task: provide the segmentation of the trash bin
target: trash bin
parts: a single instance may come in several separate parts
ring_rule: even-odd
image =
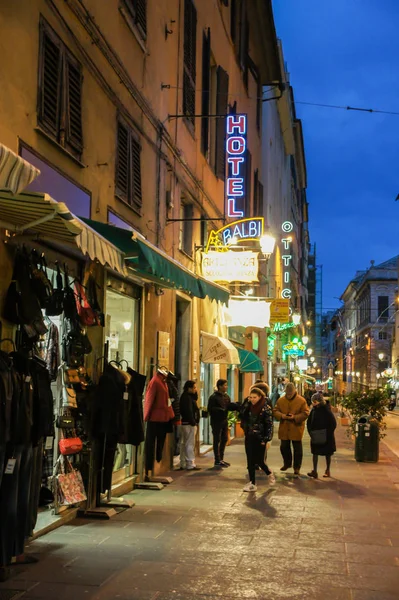
[[[358,462],[378,462],[379,458],[379,428],[377,423],[369,415],[364,415],[358,419],[356,426],[355,447],[355,460]]]

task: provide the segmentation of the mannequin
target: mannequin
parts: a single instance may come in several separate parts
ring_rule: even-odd
[[[174,417],[174,412],[169,397],[168,387],[166,381],[169,372],[166,367],[159,367],[156,373],[150,381],[146,391],[144,406],[144,419],[147,423],[147,427],[145,445],[145,464],[146,476],[149,471],[153,472],[154,460],[156,457],[157,462],[161,462],[164,444],[167,433],[173,431],[170,422]]]

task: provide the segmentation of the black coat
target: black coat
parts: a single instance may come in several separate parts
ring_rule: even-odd
[[[197,405],[197,401],[196,394],[192,394],[188,392],[183,392],[180,398],[181,421],[183,425],[189,425],[194,426],[198,424],[200,419],[200,415],[199,410]]]
[[[324,404],[318,404],[312,408],[307,423],[307,428],[309,433],[312,431],[317,430],[326,429],[327,437],[327,443],[322,445],[318,444],[316,445],[311,443],[311,450],[312,454],[324,456],[332,455],[336,450],[336,446],[334,432],[336,428],[336,420],[330,408]]]

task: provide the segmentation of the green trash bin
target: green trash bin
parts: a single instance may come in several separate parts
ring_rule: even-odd
[[[357,462],[378,462],[379,458],[379,428],[377,423],[369,415],[364,415],[358,419],[356,426],[355,447],[355,458]]]

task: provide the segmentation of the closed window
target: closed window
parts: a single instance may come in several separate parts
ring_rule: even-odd
[[[38,122],[45,132],[49,135],[59,144],[73,154],[76,158],[80,159],[83,148],[82,119],[82,69],[80,64],[49,25],[42,19],[40,23],[39,81],[38,86]]]
[[[146,39],[147,33],[147,13],[146,0],[122,0],[122,6],[126,8],[129,17],[133,23],[137,28],[144,40]]]
[[[202,66],[202,95],[201,104],[203,117],[201,120],[201,150],[204,156],[208,156],[209,146],[209,118],[206,116],[210,114],[211,92],[211,31],[209,27],[203,34]]]
[[[190,256],[192,255],[193,245],[193,205],[185,202],[183,200],[180,207],[180,231],[179,248],[184,252]]]
[[[196,38],[197,16],[197,12],[192,0],[185,0],[184,9],[184,60],[183,83],[183,112],[194,129],[195,121],[194,117],[195,113],[195,98],[196,76]]]
[[[264,189],[262,184],[259,179],[259,173],[256,169],[254,177],[254,205],[253,216],[255,217],[259,216],[263,216],[264,213],[263,200]]]
[[[387,296],[378,296],[378,319],[380,322],[383,321],[387,321],[389,317],[389,297]]]
[[[386,340],[387,338],[387,332],[379,332],[378,337],[379,340]]]
[[[218,178],[224,180],[226,171],[226,142],[225,144],[226,135],[225,131],[226,127],[225,119],[217,117],[216,122],[215,172]],[[216,72],[217,77],[216,96],[216,115],[222,115],[227,114],[229,78],[228,73],[219,65]]]
[[[142,205],[141,172],[141,146],[134,132],[127,126],[119,121],[117,125],[116,173],[115,182],[115,195],[140,212]]]

